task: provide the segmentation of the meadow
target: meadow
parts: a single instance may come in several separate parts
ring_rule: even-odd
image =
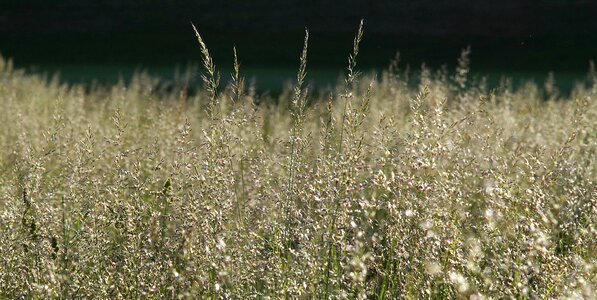
[[[0,59],[0,299],[97,298],[101,299],[174,298],[275,299],[356,299],[594,299],[596,286],[597,146],[597,75],[592,65],[586,81],[578,83],[568,95],[560,94],[551,75],[543,86],[531,83],[514,88],[507,78],[491,90],[483,78],[470,77],[468,51],[464,49],[455,70],[422,68],[417,73],[402,68],[397,58],[380,74],[359,74],[357,63],[362,27],[355,36],[344,80],[331,89],[314,90],[308,87],[308,32],[305,36],[303,52],[297,49],[298,74],[295,83],[276,97],[257,93],[255,87],[244,82],[236,54],[230,59],[234,64],[229,86],[220,85],[217,66],[198,33],[204,85],[191,93],[187,84],[162,87],[156,79],[140,72],[131,82],[85,88],[14,69],[8,59]]]

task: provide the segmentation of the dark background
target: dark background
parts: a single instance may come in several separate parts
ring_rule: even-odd
[[[171,74],[174,67],[200,62],[200,52],[189,22],[194,22],[204,38],[218,66],[225,72],[231,68],[233,44],[237,47],[245,74],[255,76],[267,86],[291,76],[297,67],[305,26],[310,30],[309,67],[313,79],[334,80],[345,66],[357,25],[362,17],[365,21],[365,34],[359,59],[361,69],[384,68],[397,51],[401,52],[402,64],[417,68],[423,61],[434,68],[443,65],[453,67],[462,48],[471,45],[472,71],[490,76],[505,75],[540,79],[553,70],[559,83],[569,85],[573,79],[582,77],[588,68],[589,59],[597,58],[597,1],[577,0],[534,1],[530,0],[487,0],[465,1],[420,0],[314,1],[284,0],[229,1],[151,0],[71,0],[59,1],[25,0],[0,0],[0,54],[14,59],[16,65],[33,71],[60,72],[66,81],[114,80],[119,76],[127,76],[140,67],[158,75]]]

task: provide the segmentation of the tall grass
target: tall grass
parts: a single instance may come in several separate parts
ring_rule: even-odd
[[[593,66],[590,78],[565,98],[557,93],[551,76],[544,90],[531,83],[514,90],[506,79],[499,88],[488,90],[483,81],[468,77],[468,49],[463,52],[453,76],[445,71],[434,72],[423,67],[417,88],[410,87],[411,72],[400,69],[397,58],[383,74],[358,76],[356,60],[364,29],[360,24],[349,60],[347,79],[328,93],[314,94],[305,87],[308,35],[306,31],[296,86],[273,101],[266,101],[243,84],[242,71],[234,48],[234,70],[230,87],[222,87],[207,46],[196,31],[205,68],[205,91],[188,96],[184,85],[169,91],[161,90],[152,79],[140,73],[131,83],[85,90],[81,85],[68,86],[14,69],[6,60],[0,60],[0,294],[0,298],[331,298],[386,299],[595,298],[597,174],[597,89]]]

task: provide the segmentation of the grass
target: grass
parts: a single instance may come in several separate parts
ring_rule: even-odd
[[[373,299],[464,298],[477,299],[594,298],[595,285],[597,192],[595,188],[597,140],[597,79],[594,72],[568,95],[560,95],[550,79],[541,87],[531,82],[516,88],[506,79],[494,90],[469,75],[467,52],[462,52],[456,72],[422,70],[416,79],[396,62],[379,76],[359,74],[356,60],[363,28],[359,29],[351,52],[346,80],[328,92],[314,93],[305,83],[308,78],[308,33],[306,33],[295,86],[284,90],[274,101],[266,101],[242,80],[242,51],[235,55],[232,75],[220,74],[199,34],[201,57],[207,68],[203,78],[206,89],[190,95],[184,82],[164,90],[152,77],[138,73],[131,82],[87,89],[80,85],[67,85],[13,68],[7,60],[0,60],[0,225],[0,298],[346,298]],[[231,77],[229,87],[219,85],[219,77]]]

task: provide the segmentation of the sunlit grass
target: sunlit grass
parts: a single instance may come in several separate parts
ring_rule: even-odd
[[[417,88],[411,85],[413,73],[400,68],[398,61],[378,76],[358,74],[359,28],[350,56],[346,80],[327,93],[315,93],[302,83],[309,77],[307,32],[302,53],[297,48],[298,83],[273,100],[258,95],[252,85],[242,85],[242,52],[228,63],[234,74],[219,74],[202,39],[200,54],[208,70],[204,78],[207,90],[189,95],[185,83],[163,90],[153,78],[139,73],[131,83],[87,90],[80,85],[69,86],[14,70],[5,59],[0,62],[0,298],[332,298],[413,299],[594,298],[596,251],[597,91],[595,73],[568,96],[560,95],[549,80],[543,87],[530,83],[514,90],[507,79],[496,89],[489,90],[482,80],[471,81],[466,50],[454,72],[421,70]],[[230,87],[218,86],[220,76],[232,76]]]

